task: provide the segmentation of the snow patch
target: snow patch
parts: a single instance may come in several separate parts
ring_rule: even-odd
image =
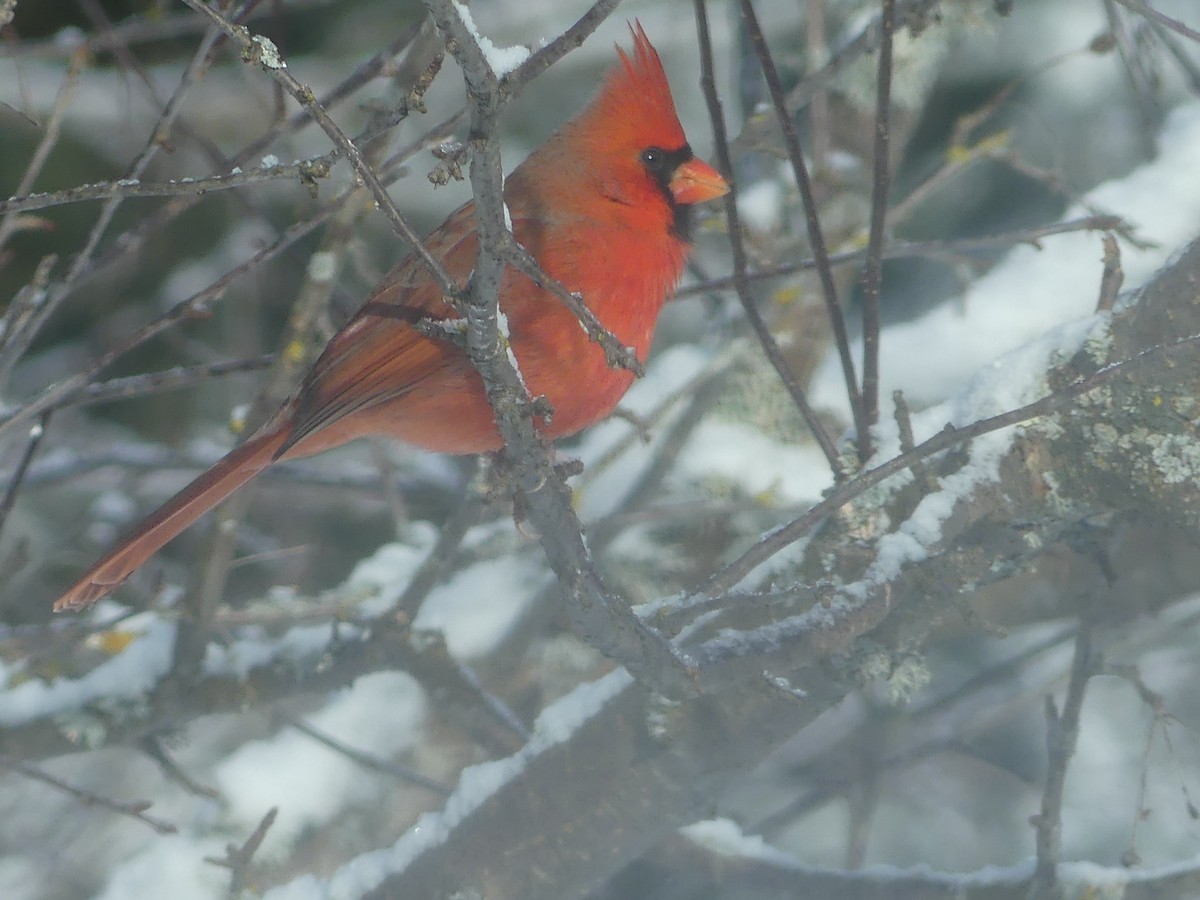
[[[371,803],[379,797],[380,778],[364,777],[360,764],[298,731],[287,729],[267,739],[244,744],[215,769],[214,779],[227,803],[225,819],[235,833],[250,833],[270,808],[279,807],[279,813],[262,847],[266,854],[285,852],[306,829],[323,825],[346,808]],[[361,677],[350,687],[336,693],[322,710],[304,718],[314,729],[335,736],[349,735],[353,748],[385,759],[394,757],[424,739],[422,724],[425,712],[424,692],[411,676],[397,672],[381,672]]]
[[[129,644],[80,679],[60,678],[49,681],[33,678],[13,684],[23,677],[22,667],[0,660],[0,684],[5,686],[0,692],[0,724],[12,726],[66,712],[75,713],[88,704],[111,704],[115,701],[139,699],[155,686],[159,679],[169,670],[175,635],[175,625],[143,612],[126,620],[116,628],[121,634],[133,636]],[[91,613],[98,621],[112,616],[117,605],[103,602]]]
[[[913,407],[927,406],[948,397],[984,362],[1034,340],[1056,325],[1094,312],[1102,269],[1100,236],[1096,233],[1074,232],[1043,239],[1044,250],[1025,245],[1015,248],[1003,261],[969,287],[959,303],[946,303],[914,320],[885,328],[881,338],[883,380],[880,395],[886,397],[899,388]],[[1120,240],[1126,292],[1143,284],[1166,263],[1174,250],[1193,238],[1200,225],[1200,166],[1196,165],[1195,148],[1200,145],[1200,102],[1174,109],[1160,137],[1161,156],[1122,178],[1102,184],[1087,195],[1087,203],[1130,221],[1138,237],[1153,244],[1139,248]],[[838,410],[849,418],[840,364],[831,351],[815,374],[809,398],[818,406]],[[1067,211],[1064,221],[1090,214],[1079,205]],[[861,350],[855,350],[861,372]]]
[[[530,51],[525,47],[519,45],[505,48],[497,47],[489,38],[482,34],[474,22],[468,7],[458,1],[454,0],[454,6],[464,25],[480,48],[489,65],[497,77],[501,78],[513,71],[530,56]]]
[[[444,635],[449,651],[457,658],[467,660],[484,656],[504,637],[549,578],[539,558],[513,554],[505,557],[477,563],[459,571],[449,580],[432,591],[413,622],[414,629],[437,630]]]
[[[498,791],[522,773],[532,759],[566,740],[605,705],[632,684],[632,678],[622,669],[576,689],[545,709],[535,724],[533,737],[519,752],[507,758],[470,767],[461,774],[459,784],[441,812],[426,813],[392,846],[360,855],[340,868],[325,882],[308,875],[267,892],[262,900],[327,900],[357,897],[375,888],[388,876],[401,872],[420,854],[444,841],[452,829]]]

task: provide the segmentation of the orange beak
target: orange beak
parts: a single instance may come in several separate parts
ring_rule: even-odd
[[[694,158],[679,165],[675,170],[670,180],[668,187],[676,202],[685,205],[699,203],[718,198],[729,192],[729,185],[717,171],[701,160]]]

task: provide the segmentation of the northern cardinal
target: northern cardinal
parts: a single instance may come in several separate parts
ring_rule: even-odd
[[[713,168],[694,157],[680,124],[660,60],[639,23],[632,27],[633,56],[618,48],[618,59],[590,104],[539,147],[507,178],[504,193],[516,239],[535,256],[544,271],[581,296],[605,327],[644,362],[662,306],[680,278],[689,249],[689,205],[725,195],[729,186]],[[155,511],[125,542],[101,559],[54,604],[55,611],[85,609],[110,593],[158,549],[245,482],[276,461],[310,456],[366,435],[384,435],[432,451],[463,455],[499,450],[503,445],[480,379],[462,349],[414,329],[414,322],[457,317],[426,269],[411,256],[394,268],[355,316],[331,340],[299,388],[266,425]],[[554,412],[537,426],[549,439],[571,435],[608,415],[633,382],[633,373],[608,367],[603,353],[559,300],[510,268],[500,286],[500,307],[507,317],[511,347],[531,396],[544,396]],[[459,285],[466,282],[478,252],[473,203],[459,208],[425,240],[427,247]]]

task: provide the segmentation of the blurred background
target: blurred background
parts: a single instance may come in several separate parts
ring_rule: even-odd
[[[11,311],[29,285],[62,293],[21,354],[2,357],[0,400],[7,418],[116,349],[123,352],[88,381],[108,385],[0,434],[0,471],[10,485],[0,525],[0,657],[10,680],[76,678],[125,649],[105,641],[119,617],[169,609],[211,547],[210,528],[194,527],[158,555],[83,634],[49,615],[50,602],[124,531],[234,444],[277,353],[308,359],[407,250],[361,196],[228,284],[209,307],[130,347],[131,336],[317,216],[354,181],[343,163],[326,178],[259,178],[229,190],[124,199],[95,233],[104,200],[88,199],[8,214],[0,228],[0,311]],[[1200,95],[1198,44],[1109,0],[951,0],[907,6],[921,27],[899,33],[893,90],[890,242],[923,245],[884,264],[884,327],[919,321],[934,309],[969,318],[972,285],[1050,222],[1113,212],[1091,192],[1159,159],[1173,117]],[[897,708],[881,689],[859,691],[744,775],[713,810],[806,863],[837,868],[883,863],[961,871],[1025,860],[1045,766],[1042,694],[1063,684],[1073,634],[1058,616],[1012,614],[1007,595],[982,608],[1009,636],[952,626],[922,661],[918,688]],[[630,415],[562,446],[561,455],[584,460],[578,506],[612,581],[632,603],[645,603],[689,588],[763,532],[819,499],[831,475],[768,365],[747,344],[740,310],[722,279],[732,266],[724,221],[716,205],[699,221],[695,261],[660,326],[651,372],[629,397]],[[141,183],[260,171],[327,154],[329,141],[317,127],[281,128],[296,106],[226,44],[203,70],[186,74],[207,26],[183,4],[156,0],[20,0],[0,33],[0,196],[61,191],[130,177],[132,162],[153,146]],[[200,844],[171,844],[142,822],[83,806],[14,767],[25,752],[0,740],[0,895],[15,898],[163,896],[160,869],[137,875],[141,853],[180,860],[174,898],[236,894],[194,848],[241,841],[277,797],[251,797],[252,775],[218,774],[221,761],[323,709],[323,695],[299,693],[276,707],[187,718],[153,738],[213,793],[194,792],[141,743],[31,760],[65,780],[108,796],[144,796]],[[264,475],[234,533],[234,558],[221,596],[230,647],[239,616],[272,634],[263,598],[319,611],[381,546],[427,551],[473,481],[476,462],[433,456],[383,442],[363,442]],[[1197,843],[1194,600],[1123,644],[1162,706],[1122,679],[1102,679],[1089,696],[1080,751],[1072,768],[1067,858],[1159,865],[1195,856]],[[489,500],[460,566],[518,560],[436,594],[422,614],[528,723],[549,700],[607,668],[538,597],[546,582],[535,541],[512,525],[509,506]],[[822,84],[811,77],[859,35],[878,5],[850,0],[760,0],[756,6],[786,89],[806,97],[797,116],[830,251],[862,250],[870,210],[875,56],[858,57]],[[404,99],[438,47],[418,2],[275,0],[252,5],[246,22],[276,43],[296,77],[324,98],[378,53],[384,64],[331,110],[346,133],[356,136]],[[710,1],[717,88],[730,134],[750,266],[768,273],[811,256],[802,207],[762,76],[734,1]],[[627,0],[586,43],[513,98],[502,119],[503,158],[510,169],[583,104],[639,19],[662,55],[685,129],[699,157],[714,159],[691,5],[665,0]],[[418,105],[371,145],[399,207],[422,234],[471,196],[432,149],[464,133],[462,80],[449,59]],[[256,890],[308,870],[323,874],[437,806],[438,793],[407,786],[382,810],[372,789],[348,776],[339,807],[298,821],[265,857]],[[757,281],[761,307],[834,436],[850,425],[816,278],[804,270]],[[461,767],[499,754],[426,712],[420,690],[377,681],[335,725],[351,745],[377,714],[371,701],[396,695],[410,737],[360,740],[450,786]],[[637,429],[664,430],[681,401],[704,388],[705,441],[677,463],[650,513],[614,504],[650,465]],[[473,0],[474,21],[498,45],[543,45],[587,10],[558,0]],[[885,383],[906,388],[917,412],[951,396],[967,375],[903,380],[942,348],[899,343],[885,362]],[[292,344],[283,337],[300,295],[313,288],[313,254],[336,246],[336,274],[310,328]],[[635,864],[607,896],[674,896]],[[859,268],[840,267],[836,275],[858,339]],[[1043,320],[1016,295],[1005,313],[1015,333]],[[1193,0],[1162,0],[1155,9],[1200,28]],[[162,109],[182,81],[189,84],[173,126],[156,134]],[[185,367],[170,391],[135,376]],[[1156,243],[1135,223],[1120,234],[1130,248]],[[21,181],[44,152],[35,180]],[[391,577],[413,572],[408,556]]]

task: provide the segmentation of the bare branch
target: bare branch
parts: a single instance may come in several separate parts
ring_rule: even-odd
[[[253,35],[243,26],[235,25],[202,0],[183,0],[193,9],[207,16],[220,30],[240,47],[245,61],[258,67],[286,90],[318,124],[351,165],[396,233],[408,241],[413,251],[447,296],[453,298],[459,297],[459,289],[440,263],[425,247],[420,237],[397,207],[380,180],[359,149],[332,119],[310,89],[302,84],[292,75],[274,43],[262,35]]]
[[[523,495],[530,520],[537,528],[549,562],[568,596],[567,612],[577,633],[598,649],[625,665],[634,675],[659,688],[678,694],[693,690],[685,664],[662,637],[635,617],[620,598],[613,596],[596,571],[582,536],[582,528],[572,507],[570,490],[551,462],[549,447],[531,424],[532,404],[522,381],[506,351],[498,320],[499,286],[506,264],[503,249],[509,239],[503,209],[503,178],[496,138],[496,121],[504,100],[496,76],[452,0],[426,0],[426,5],[465,75],[470,111],[471,182],[475,197],[480,252],[463,301],[467,316],[466,345],[468,357],[481,376],[502,437],[518,491]]]
[[[148,826],[159,834],[175,834],[178,830],[175,825],[159,818],[150,816],[144,812],[152,805],[145,801],[121,802],[72,785],[50,774],[15,757],[7,755],[0,755],[0,766],[29,779],[43,783],[75,798],[84,806],[101,808],[135,820]]]
[[[295,716],[282,712],[276,712],[277,716],[293,728],[317,742],[344,756],[367,769],[385,774],[397,780],[423,789],[442,797],[449,795],[451,791],[444,785],[423,775],[415,770],[354,748]]]
[[[607,19],[622,0],[596,0],[586,13],[568,28],[564,33],[533,54],[516,69],[501,80],[500,89],[507,94],[513,94],[547,69],[568,53],[581,46],[588,36]]]
[[[233,360],[193,366],[179,366],[169,369],[110,379],[85,386],[54,409],[75,405],[90,405],[130,399],[194,386],[222,376],[259,371],[269,366],[275,358],[272,353],[249,359]]]
[[[779,125],[782,130],[792,170],[801,194],[809,243],[812,249],[831,327],[833,331],[848,397],[859,439],[870,431],[850,349],[844,313],[834,280],[814,192],[794,121],[788,109],[774,61],[753,8],[752,0],[740,0],[742,19],[763,71]],[[866,463],[866,457],[862,455],[860,445],[860,463]],[[840,466],[834,465],[835,475],[840,471]]]
[[[1127,374],[1136,367],[1191,353],[1200,342],[1199,334],[1153,347],[1132,358],[1111,364],[1038,400],[1012,410],[960,427],[950,426],[913,448],[872,469],[866,470],[833,490],[821,503],[815,505],[801,517],[772,532],[712,577],[696,596],[711,598],[729,590],[770,557],[801,537],[827,516],[867,490],[891,476],[952,447],[1012,425],[1024,423],[1048,414],[1066,409],[1076,398]],[[751,647],[749,642],[739,650],[753,656],[763,652],[763,647]],[[786,639],[782,631],[768,638],[770,644]]]
[[[730,189],[723,199],[734,264],[734,273],[731,280],[753,332],[825,456],[835,477],[840,480],[844,475],[843,466],[835,444],[809,402],[805,392],[766,323],[750,290],[747,270],[748,264],[737,207],[737,188],[724,120],[714,80],[712,47],[709,32],[705,0],[696,0],[693,4],[700,44],[702,71],[701,85],[705,95],[713,128],[719,166],[725,172]]]
[[[880,17],[875,17],[851,39],[840,46],[820,70],[806,75],[785,97],[784,107],[789,116],[793,116],[810,103],[816,94],[829,89],[835,79],[856,61],[876,50],[882,38]],[[897,9],[897,19],[903,22],[912,33],[927,27],[943,0],[901,0]],[[767,123],[762,117],[749,120],[744,131],[733,143],[738,150],[758,144]],[[780,125],[785,117],[780,116]]]
[[[1131,10],[1165,27],[1181,36],[1200,43],[1200,32],[1148,5],[1140,0],[1114,0]]]
[[[858,433],[859,458],[864,462],[872,455],[872,440],[869,429],[877,422],[879,414],[879,382],[880,300],[882,273],[882,258],[890,185],[890,130],[892,63],[892,48],[895,25],[895,0],[882,0],[881,37],[878,65],[870,224],[866,261],[862,277],[863,297],[863,337],[864,365],[862,390],[863,418],[868,430]]]
[[[1051,696],[1045,698],[1045,713],[1047,728],[1048,771],[1042,798],[1041,811],[1035,818],[1037,862],[1029,893],[1030,900],[1053,900],[1059,887],[1058,872],[1061,850],[1062,803],[1068,769],[1078,741],[1080,718],[1088,681],[1101,664],[1092,650],[1092,621],[1086,620],[1081,623],[1076,636],[1075,649],[1063,712],[1059,714]]]
[[[19,491],[35,455],[44,437],[51,415],[51,411],[45,411],[39,421],[31,427],[25,448],[0,501],[0,534],[15,503]]]
[[[46,160],[59,138],[64,115],[74,95],[80,75],[89,58],[88,54],[77,51],[72,55],[71,62],[60,86],[49,116],[42,130],[42,136],[16,188],[18,195],[30,190],[44,167]],[[17,218],[0,203],[0,212],[5,216],[0,222],[0,249],[1,251],[16,227]],[[6,330],[4,346],[8,346],[8,334]]]
[[[92,55],[107,52],[118,46],[131,47],[143,43],[151,43],[203,32],[208,27],[202,18],[187,12],[168,12],[155,10],[153,14],[133,16],[107,30],[91,34],[76,40],[74,35],[58,34],[46,39],[27,39],[5,47],[5,55],[17,59],[57,59],[83,50]],[[338,5],[339,0],[288,0],[288,11],[316,10]],[[244,21],[251,22],[278,14],[267,4],[259,4],[245,16]]]
[[[1026,243],[1039,248],[1042,238],[1079,231],[1111,230],[1121,226],[1121,220],[1115,216],[1091,215],[1082,218],[982,237],[913,242],[891,241],[886,244],[883,253],[883,259],[900,259],[916,257],[928,257],[984,251],[1011,245]],[[807,259],[746,273],[746,279],[751,282],[780,277],[817,268],[816,259]],[[677,291],[676,298],[684,298],[736,286],[734,276],[704,280],[699,284],[686,286]],[[837,266],[858,264],[866,261],[866,249],[833,254],[829,257],[831,265]]]
[[[207,862],[231,870],[231,880],[229,892],[231,897],[239,897],[244,890],[249,877],[248,870],[251,862],[277,817],[278,807],[271,807],[263,817],[249,837],[239,846],[231,844],[227,845],[225,858],[206,858]]]
[[[232,282],[276,256],[318,228],[337,211],[339,205],[336,201],[309,218],[293,225],[274,243],[260,250],[246,261],[230,270],[209,286],[177,304],[160,317],[136,330],[119,346],[103,354],[84,370],[47,388],[36,398],[0,418],[0,436],[34,419],[45,411],[71,402],[94,378],[131,349],[168,330],[183,320],[206,316],[211,304],[221,297]],[[354,189],[346,190],[346,196]]]
[[[560,282],[545,273],[532,255],[514,239],[511,232],[505,232],[502,249],[506,262],[525,275],[536,285],[551,292],[574,314],[591,339],[603,349],[609,366],[615,369],[624,369],[632,371],[639,377],[645,376],[644,368],[632,350],[623,344],[603,326],[581,296],[571,292]]]
[[[163,182],[142,182],[128,179],[84,185],[53,192],[15,196],[0,202],[0,214],[41,209],[73,203],[98,199],[176,196],[191,194],[201,195],[214,191],[220,191],[263,182],[285,179],[295,179],[309,187],[317,180],[327,178],[330,172],[331,162],[328,157],[317,157],[310,160],[267,167],[263,166],[207,177],[185,178]]]
[[[1113,310],[1124,276],[1120,261],[1120,248],[1114,236],[1110,232],[1106,232],[1103,237],[1103,254],[1104,268],[1101,281],[1099,296],[1096,307],[1097,312],[1104,312]]]

